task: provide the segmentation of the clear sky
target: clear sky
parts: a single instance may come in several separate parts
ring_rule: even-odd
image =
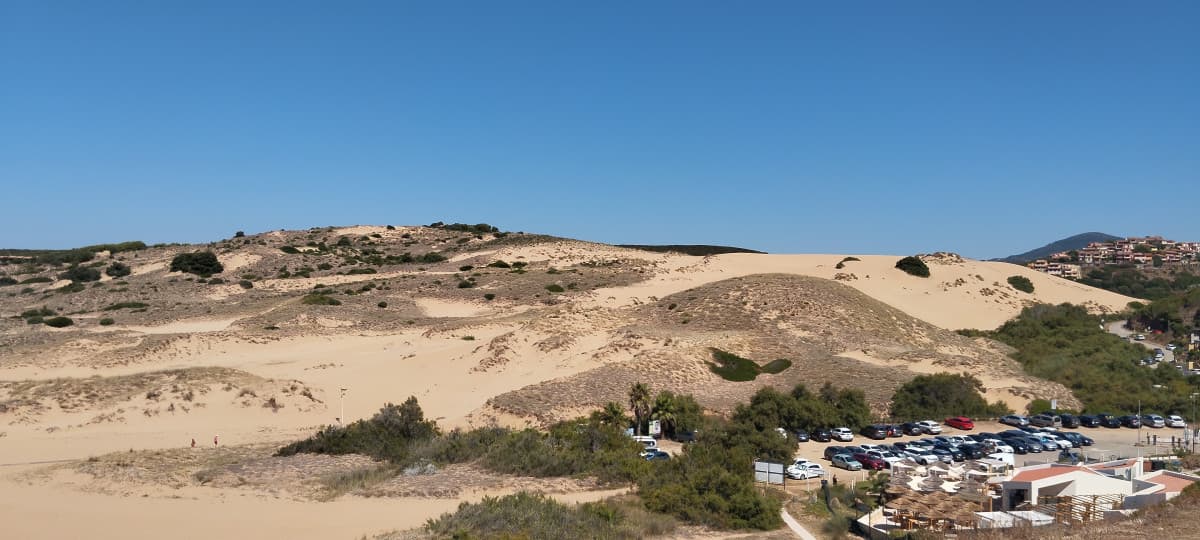
[[[980,258],[1008,255],[1086,230],[1200,241],[1200,1],[801,2],[549,2],[107,1],[0,0],[0,247],[67,247],[110,241],[199,242],[274,229],[350,224],[420,224],[459,221],[614,243],[712,243],[786,252],[911,254],[945,249]]]

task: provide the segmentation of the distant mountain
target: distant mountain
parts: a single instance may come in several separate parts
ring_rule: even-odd
[[[1092,242],[1108,242],[1121,239],[1120,237],[1098,232],[1087,232],[1059,240],[1038,248],[1019,254],[1003,258],[992,259],[993,261],[1006,262],[1017,264],[1023,264],[1027,262],[1047,257],[1054,253],[1082,249]]]

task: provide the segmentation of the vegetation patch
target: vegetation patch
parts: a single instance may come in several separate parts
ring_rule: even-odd
[[[115,321],[111,318],[101,318],[98,323],[102,326],[106,326],[113,325]]]
[[[301,298],[301,303],[307,305],[319,305],[334,306],[341,305],[342,302],[325,294],[315,293],[310,293]]]
[[[560,285],[556,284],[550,284],[545,286],[546,290],[552,293],[562,293],[566,290]]]
[[[74,324],[73,320],[67,317],[63,316],[57,316],[50,318],[46,319],[43,321],[45,325],[57,328],[62,328],[70,326]]]
[[[149,307],[149,305],[141,302],[120,302],[102,308],[103,311],[113,311],[123,309],[140,309]]]
[[[74,282],[89,282],[98,281],[101,276],[100,271],[95,268],[76,265],[71,267],[66,271],[59,275],[60,279],[70,280]]]
[[[116,278],[127,276],[131,274],[131,269],[129,266],[119,262],[114,262],[106,268],[105,273],[111,277]]]
[[[220,273],[224,270],[223,266],[219,261],[216,255],[210,251],[202,251],[204,252],[182,253],[175,256],[172,261],[170,267],[170,272],[181,272],[188,273],[207,278],[214,274]]]
[[[1035,289],[1033,283],[1025,276],[1014,275],[1007,278],[1007,281],[1013,288],[1026,293],[1033,293]]]
[[[919,277],[930,277],[930,271],[927,265],[919,258],[915,256],[911,256],[900,259],[896,264],[895,267],[911,275]]]
[[[850,256],[844,258],[835,265],[835,269],[842,269],[845,267],[845,263],[849,262],[860,261],[858,258]]]
[[[939,373],[930,375],[920,375],[900,387],[893,396],[890,414],[895,418],[915,420],[926,418],[942,418],[963,415],[971,417],[997,418],[1012,412],[1002,401],[989,404],[981,393],[984,388],[982,382],[973,376],[962,374]]]
[[[716,348],[711,348],[714,362],[708,362],[711,371],[726,380],[733,382],[745,382],[754,380],[761,373],[777,374],[789,368],[792,364],[790,360],[784,359],[775,360],[761,367],[753,361]]]
[[[649,513],[634,497],[568,506],[546,495],[520,492],[498,498],[486,497],[478,503],[462,503],[454,514],[447,513],[427,523],[424,530],[438,538],[530,538],[557,540],[572,540],[582,538],[601,538],[617,540],[631,540],[666,534],[675,530],[676,522],[671,517]]]

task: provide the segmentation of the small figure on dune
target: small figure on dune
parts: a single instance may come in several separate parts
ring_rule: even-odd
[[[214,446],[218,446],[218,436],[214,436],[213,443],[214,441]]]
[[[196,447],[196,442],[194,438],[192,438],[191,441],[191,447],[194,448]]]

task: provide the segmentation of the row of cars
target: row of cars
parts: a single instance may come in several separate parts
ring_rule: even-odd
[[[931,420],[915,422],[909,422],[901,424],[876,424],[866,426],[860,430],[859,434],[870,439],[883,440],[890,437],[913,436],[926,434],[935,435],[942,433],[941,423]],[[855,433],[847,427],[839,427],[828,429],[817,429],[810,433],[805,430],[796,430],[793,434],[798,442],[807,442],[811,440],[819,442],[852,442]],[[973,429],[974,425],[970,418],[960,417],[948,418],[946,424],[966,430]],[[786,436],[786,432],[780,428],[780,434]]]
[[[1119,428],[1123,426],[1131,428],[1147,427],[1156,428],[1182,428],[1187,426],[1184,420],[1180,415],[1169,415],[1165,417],[1157,414],[1129,415],[1119,416],[1107,413],[1082,415],[1060,414],[1051,414],[1045,413],[1028,417],[1017,415],[1006,415],[1000,419],[1000,423],[1016,427],[1032,426],[1037,427],[1062,427],[1067,428],[1092,427]]]

